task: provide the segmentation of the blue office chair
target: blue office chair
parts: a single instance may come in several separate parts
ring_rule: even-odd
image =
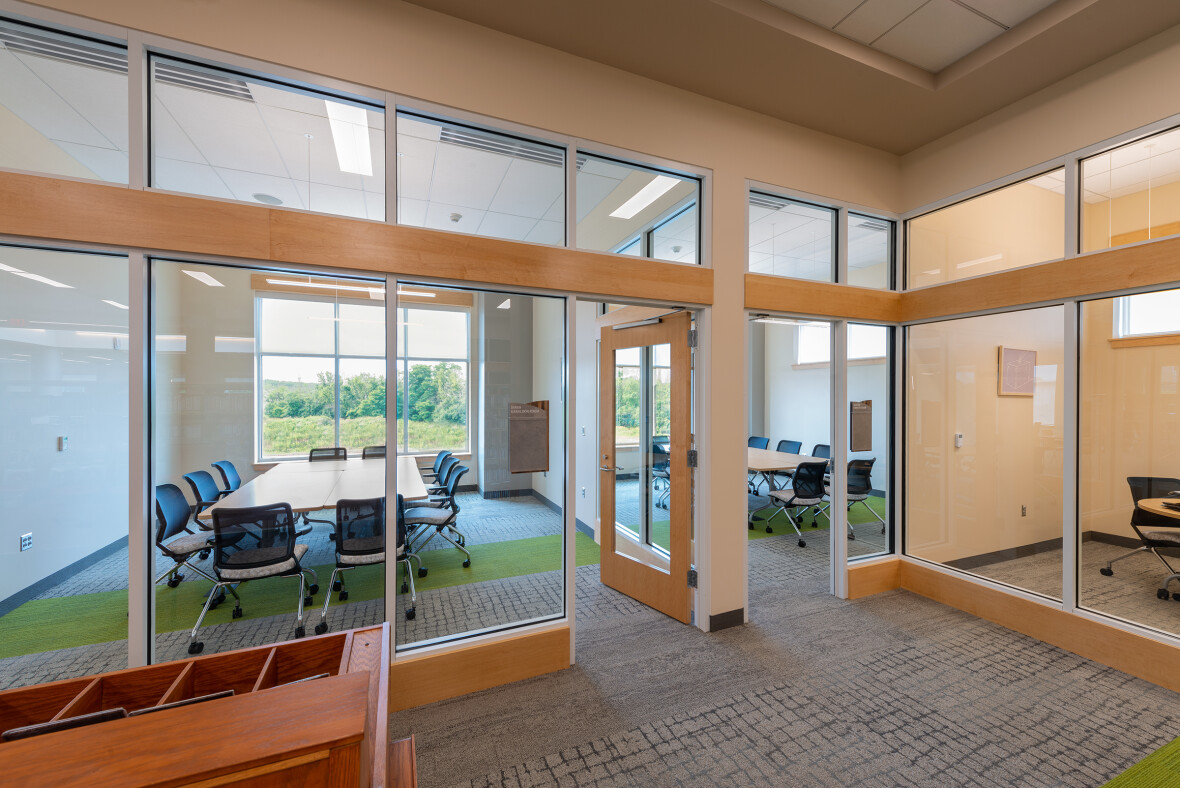
[[[768,449],[769,445],[769,437],[750,436],[748,439],[748,448],[764,449]]]
[[[222,495],[238,490],[241,485],[241,478],[232,462],[228,460],[223,460],[212,463],[212,467],[216,468],[219,472],[224,484]]]
[[[461,566],[468,568],[471,564],[471,554],[465,547],[465,536],[455,526],[460,509],[456,499],[456,491],[459,481],[470,470],[465,466],[460,465],[449,476],[445,490],[445,497],[418,504],[405,512],[405,522],[410,533],[410,540],[420,539],[423,534],[432,529],[434,530],[417,549],[420,553],[438,535],[466,556]],[[419,577],[424,575],[423,568],[419,569]],[[452,538],[448,532],[453,533],[456,538]]]
[[[438,479],[441,467],[444,461],[448,458],[452,457],[452,452],[448,450],[443,450],[438,452],[433,462],[431,471],[421,471],[422,479]]]
[[[185,474],[183,477],[189,485],[197,502],[194,513],[194,521],[202,528],[206,530],[212,530],[212,524],[200,519],[203,512],[230,492],[219,489],[211,474],[206,471],[200,470]]]
[[[211,541],[209,534],[193,534],[188,527],[191,509],[180,488],[173,484],[164,484],[156,486],[155,505],[157,520],[155,543],[164,556],[173,559],[173,565],[154,580],[157,584],[166,577],[169,588],[176,588],[185,577],[180,572],[181,567],[186,567],[216,584],[217,579],[189,561],[193,555],[208,551]]]

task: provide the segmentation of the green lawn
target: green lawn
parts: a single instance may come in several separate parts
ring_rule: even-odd
[[[265,418],[263,426],[263,455],[269,457],[305,454],[312,448],[336,445],[332,418],[328,416],[306,416],[308,417]],[[466,425],[445,422],[429,422],[409,421],[410,452],[429,451],[445,448],[463,447],[467,444]],[[367,446],[385,444],[386,419],[380,416],[365,416],[341,420],[341,445],[357,449]],[[397,428],[398,444],[402,444],[404,424],[399,422]]]

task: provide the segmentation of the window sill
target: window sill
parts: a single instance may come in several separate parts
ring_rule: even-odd
[[[1111,347],[1115,349],[1137,347],[1175,345],[1180,343],[1180,333],[1144,335],[1114,338],[1109,339]]]
[[[882,357],[877,357],[858,359],[850,359],[847,363],[848,366],[880,365],[886,363],[886,359],[883,355]],[[823,362],[812,362],[791,364],[793,370],[824,369],[830,367],[830,362],[825,361]]]

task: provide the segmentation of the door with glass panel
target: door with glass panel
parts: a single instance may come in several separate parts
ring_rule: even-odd
[[[601,576],[603,583],[686,624],[691,620],[691,599],[689,593],[691,480],[689,467],[691,382],[690,313],[679,312],[600,327],[599,405],[600,409],[599,482],[599,511],[601,526]]]

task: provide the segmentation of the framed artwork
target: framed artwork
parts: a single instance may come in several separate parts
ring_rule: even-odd
[[[1036,351],[1016,349],[1000,346],[998,350],[998,396],[1010,396],[1033,397],[1035,388]]]

